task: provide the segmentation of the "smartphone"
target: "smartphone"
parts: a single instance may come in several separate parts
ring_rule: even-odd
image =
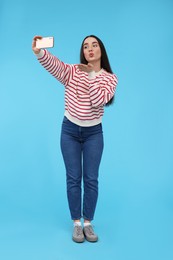
[[[40,49],[43,48],[52,48],[54,45],[54,37],[44,37],[41,39],[37,39],[36,44],[36,48]]]

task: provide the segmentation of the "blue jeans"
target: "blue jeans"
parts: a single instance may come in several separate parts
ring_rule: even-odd
[[[103,150],[103,138],[102,125],[101,123],[97,125],[89,127],[82,127],[77,125],[73,123],[65,117],[64,117],[62,125],[61,138],[61,148],[66,170],[67,192],[68,202],[72,220],[79,219],[82,217],[87,220],[93,220],[98,196],[98,172]],[[82,177],[83,179],[83,209],[82,206]]]

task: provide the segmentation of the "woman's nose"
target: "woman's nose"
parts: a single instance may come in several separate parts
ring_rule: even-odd
[[[92,46],[89,46],[89,52],[93,51]]]

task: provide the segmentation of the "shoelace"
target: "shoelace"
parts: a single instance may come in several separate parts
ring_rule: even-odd
[[[91,225],[89,226],[87,226],[87,230],[89,234],[90,235],[94,235],[94,232]]]
[[[77,236],[81,236],[82,234],[82,228],[80,226],[76,226],[76,234]]]

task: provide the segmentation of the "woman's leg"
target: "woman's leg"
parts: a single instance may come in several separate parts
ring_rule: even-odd
[[[86,139],[83,145],[83,174],[84,188],[83,209],[83,215],[85,222],[90,221],[94,218],[94,215],[97,202],[98,194],[98,179],[99,167],[102,155],[103,149],[103,141],[102,126],[100,125],[92,129],[94,129],[98,128],[97,129],[97,133],[89,135]]]
[[[81,155],[81,144],[77,137],[77,130],[76,126],[66,119],[64,119],[62,127],[61,138],[61,149],[66,169],[67,194],[69,207],[71,215],[72,220],[80,220],[81,216],[81,184],[82,176]]]

